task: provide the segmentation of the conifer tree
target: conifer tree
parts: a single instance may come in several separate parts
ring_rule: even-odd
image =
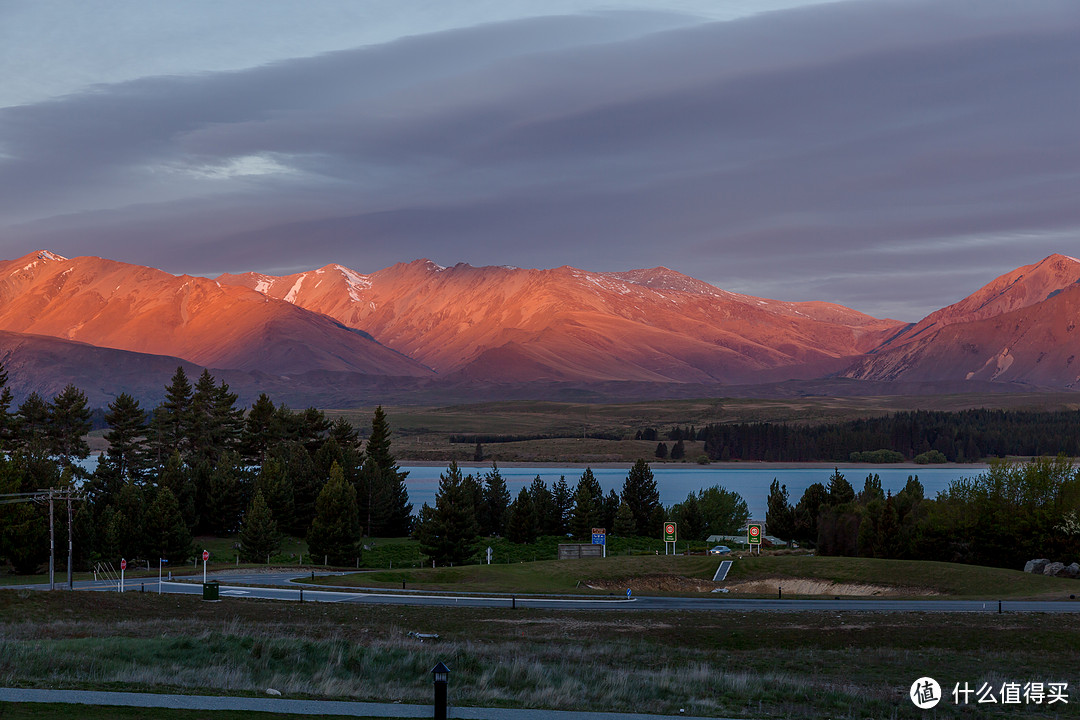
[[[47,458],[50,448],[49,426],[50,416],[49,406],[36,391],[30,393],[19,407],[14,421],[15,437],[14,446],[30,461]]]
[[[475,514],[473,491],[466,483],[455,461],[451,463],[446,472],[440,475],[439,489],[436,495],[434,509],[425,504],[416,532],[422,551],[438,564],[461,564],[473,555],[475,542],[480,530]]]
[[[325,556],[328,562],[335,565],[350,565],[360,557],[360,524],[357,507],[355,489],[345,481],[341,467],[336,464],[331,468],[329,479],[320,491],[316,502],[314,518],[307,536],[309,551],[316,561]]]
[[[653,528],[657,528],[657,532],[663,520],[662,508],[659,501],[659,495],[652,471],[647,462],[639,458],[629,472],[623,486],[621,498],[628,506],[634,517],[635,529],[640,533],[650,533]]]
[[[498,469],[497,464],[493,462],[491,470],[484,474],[483,511],[481,521],[481,533],[486,536],[500,536],[505,534],[507,515],[511,500],[505,481]]]
[[[392,495],[394,483],[392,478],[370,458],[366,458],[358,475],[356,484],[361,521],[364,534],[370,537],[388,534],[387,529],[391,513]]]
[[[165,390],[166,394],[165,400],[153,411],[149,437],[149,445],[154,464],[159,467],[163,466],[171,454],[176,451],[186,454],[186,441],[188,434],[189,411],[192,399],[192,387],[182,366],[178,366]]]
[[[163,558],[172,563],[186,562],[192,552],[192,539],[181,513],[176,498],[168,488],[161,488],[147,511],[142,534],[146,549],[150,555],[156,554],[158,558]]]
[[[540,528],[534,502],[528,489],[523,487],[509,509],[509,518],[507,524],[507,538],[512,542],[520,544],[533,543],[537,538]]]
[[[581,539],[590,537],[592,527],[598,527],[604,525],[604,498],[602,490],[591,469],[587,467],[577,483],[573,497],[573,506],[570,531],[575,538]]]
[[[685,456],[685,447],[683,439],[679,439],[674,445],[671,450],[669,456],[671,460],[682,460]]]
[[[0,454],[4,451],[12,439],[12,425],[13,419],[10,413],[10,409],[13,402],[13,396],[10,390],[7,386],[8,374],[2,364],[0,364]]]
[[[622,501],[616,513],[613,525],[613,532],[616,537],[631,537],[638,534],[638,529],[635,522],[633,513],[627,503]]]
[[[537,522],[539,533],[543,535],[559,535],[559,525],[554,497],[541,477],[538,474],[529,487],[529,492]]]
[[[293,495],[292,488],[286,477],[283,465],[279,460],[273,457],[268,457],[260,467],[254,482],[253,491],[262,494],[269,510],[280,528],[288,528],[294,526]]]
[[[109,404],[105,419],[109,429],[104,436],[109,445],[106,456],[107,461],[124,481],[141,481],[146,465],[146,413],[139,407],[139,402],[127,393],[122,393]]]
[[[242,452],[245,459],[260,464],[266,460],[270,448],[280,443],[282,439],[282,431],[277,413],[277,409],[270,398],[266,393],[261,393],[252,405],[244,421],[241,444]]]
[[[770,491],[767,501],[767,525],[766,530],[769,534],[789,542],[795,536],[795,522],[794,511],[789,502],[786,485],[782,485],[774,478],[770,486]]]
[[[554,483],[552,493],[554,506],[553,521],[554,528],[552,533],[563,537],[567,531],[573,504],[573,497],[564,476],[560,476],[559,480]]]
[[[239,536],[240,542],[240,557],[245,562],[264,562],[268,556],[277,552],[281,543],[281,538],[277,531],[277,525],[261,491],[256,490],[252,501],[245,514]]]
[[[659,459],[666,459],[668,455],[668,448],[665,442],[659,442],[654,454]]]
[[[830,478],[828,488],[828,500],[830,505],[837,506],[854,501],[855,497],[854,489],[844,476],[838,469],[834,469],[834,473]]]
[[[73,385],[69,384],[53,400],[49,406],[48,432],[50,449],[53,455],[58,457],[62,466],[71,466],[76,459],[85,459],[89,454],[89,447],[83,436],[91,430],[90,412],[87,406],[87,396]]]
[[[388,510],[385,526],[385,533],[390,536],[402,536],[409,534],[412,523],[412,505],[409,501],[408,489],[405,482],[408,473],[401,471],[391,450],[389,422],[381,406],[377,406],[373,414],[371,430],[366,447],[365,457],[373,462],[380,469],[387,484]]]
[[[612,488],[607,495],[603,498],[602,513],[602,523],[605,528],[613,528],[616,515],[619,506],[622,502],[618,493]]]
[[[231,451],[222,454],[217,463],[213,466],[209,480],[209,490],[206,511],[208,518],[208,528],[214,535],[226,535],[235,532],[240,524],[244,500],[249,483],[247,472],[242,465],[240,457],[236,452]]]

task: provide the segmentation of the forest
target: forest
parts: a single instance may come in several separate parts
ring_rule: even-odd
[[[994,462],[984,474],[954,482],[934,499],[927,498],[917,476],[909,476],[906,486],[895,495],[883,492],[879,476],[869,473],[859,491],[837,469],[826,483],[811,484],[797,503],[791,505],[786,487],[773,481],[768,499],[767,533],[786,541],[793,541],[827,555],[946,561],[1020,569],[1028,559],[1043,558],[1069,563],[1080,560],[1080,472],[1065,456],[1036,458],[1025,462]]]

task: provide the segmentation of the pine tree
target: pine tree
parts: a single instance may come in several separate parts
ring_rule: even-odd
[[[85,459],[89,454],[89,446],[83,437],[91,430],[90,413],[87,407],[87,396],[73,385],[69,384],[54,398],[49,407],[48,433],[50,440],[49,444],[51,452],[58,457],[63,466],[71,466],[76,459]]]
[[[687,540],[704,540],[706,536],[704,519],[697,496],[693,493],[689,493],[685,501],[672,507],[672,515],[678,524],[680,537]]]
[[[277,522],[279,527],[287,528],[294,526],[293,496],[292,487],[287,480],[282,463],[275,458],[269,457],[260,467],[254,482],[253,491],[262,494],[269,510]]]
[[[248,412],[244,422],[241,444],[242,452],[245,459],[260,464],[266,460],[270,448],[279,444],[282,440],[282,430],[275,406],[267,394],[261,393]]]
[[[298,443],[290,443],[281,449],[281,454],[275,456],[282,461],[285,480],[292,489],[293,503],[293,525],[287,529],[294,535],[302,535],[310,525],[314,516],[317,497],[326,481],[325,477],[318,476],[313,461],[304,446]]]
[[[325,556],[328,562],[335,565],[350,565],[360,557],[360,528],[355,489],[345,481],[341,467],[335,464],[331,469],[329,480],[320,491],[316,502],[315,515],[307,536],[309,551],[316,561]]]
[[[370,537],[386,534],[391,514],[391,505],[393,501],[394,479],[371,459],[366,458],[358,475],[356,484],[360,516],[364,534]]]
[[[483,512],[481,520],[481,531],[484,536],[501,536],[505,533],[507,514],[511,501],[511,496],[496,464],[492,462],[492,469],[484,475],[484,481]]]
[[[281,538],[277,531],[277,525],[262,493],[257,489],[245,515],[239,536],[240,542],[240,557],[245,562],[261,562],[278,550],[281,543]]]
[[[43,459],[48,456],[50,448],[49,426],[50,418],[49,406],[37,392],[31,392],[19,407],[14,422],[14,446],[30,461]]]
[[[307,450],[310,455],[314,455],[326,439],[331,428],[331,424],[323,412],[313,407],[308,407],[296,417],[297,422],[298,440]]]
[[[855,497],[854,489],[844,476],[838,469],[834,469],[834,473],[830,478],[828,489],[828,500],[830,505],[836,506],[848,503],[854,501]]]
[[[379,467],[388,485],[389,508],[385,525],[385,534],[395,537],[409,534],[412,524],[412,505],[409,501],[408,490],[406,484],[407,472],[401,471],[391,451],[390,430],[389,423],[380,405],[374,411],[370,435],[366,447],[365,455]]]
[[[601,526],[604,522],[604,499],[602,489],[591,470],[587,467],[578,482],[573,495],[573,508],[571,512],[570,531],[576,539],[583,539],[591,536],[591,528]]]
[[[461,564],[473,555],[475,542],[480,530],[475,514],[473,491],[466,483],[456,462],[451,462],[446,473],[440,475],[439,489],[435,498],[436,506],[431,508],[425,504],[417,530],[417,536],[423,552],[439,564]]]
[[[529,486],[529,494],[537,524],[539,533],[543,535],[552,535],[557,534],[557,523],[554,499],[546,484],[538,474]]]
[[[509,519],[507,523],[507,537],[511,542],[522,544],[535,542],[539,533],[540,527],[534,503],[529,490],[523,487],[509,509]]]
[[[172,563],[186,562],[192,552],[192,539],[180,511],[179,505],[175,497],[168,488],[161,488],[147,511],[146,518],[143,528],[143,536],[146,548],[150,554],[167,560]]]
[[[242,465],[240,457],[235,451],[223,453],[210,474],[208,502],[206,510],[209,530],[216,535],[230,535],[238,529],[243,511],[243,503],[249,484],[247,472]]]
[[[12,439],[13,419],[10,413],[10,409],[13,402],[13,396],[10,390],[7,386],[8,374],[2,364],[0,364],[0,452],[2,454]]]
[[[345,417],[339,417],[332,425],[329,432],[329,437],[334,439],[337,443],[344,451],[353,450],[362,452],[362,442],[358,431]]]
[[[613,528],[619,505],[622,502],[618,493],[612,488],[607,495],[603,498],[602,509],[602,525],[609,529]]]
[[[638,533],[650,533],[654,527],[658,529],[663,521],[662,507],[659,500],[659,495],[652,471],[647,462],[639,459],[629,472],[623,486],[621,498],[629,507],[634,517],[635,526]]]
[[[786,485],[782,485],[774,478],[770,486],[770,491],[767,502],[767,533],[786,541],[790,541],[795,536],[795,522],[794,511],[789,502]]]
[[[679,439],[672,448],[669,456],[671,460],[682,460],[685,456],[685,447],[683,439]]]
[[[121,393],[113,402],[109,403],[105,418],[110,430],[103,435],[109,446],[107,453],[107,462],[114,467],[119,477],[126,481],[140,481],[146,468],[146,414],[140,407],[138,401],[126,393]]]
[[[659,459],[666,459],[668,455],[668,448],[665,442],[659,442],[654,454]]]
[[[553,534],[564,536],[567,531],[573,505],[573,497],[566,481],[565,476],[560,476],[559,480],[554,484],[552,493],[554,504],[554,520],[556,524]]]
[[[628,504],[624,501],[620,504],[616,513],[613,525],[613,533],[615,536],[625,538],[634,536],[638,534],[638,529],[635,522],[633,513]]]
[[[477,442],[474,452],[474,458],[473,458],[475,462],[482,462],[484,459],[484,454],[482,446],[480,442]]]
[[[156,466],[162,467],[172,453],[179,450],[185,456],[187,451],[186,442],[188,435],[189,414],[192,398],[192,387],[182,366],[178,366],[165,390],[166,394],[165,400],[152,413],[149,441],[151,456]]]

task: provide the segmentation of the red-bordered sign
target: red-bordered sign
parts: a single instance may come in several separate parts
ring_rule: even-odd
[[[748,526],[748,542],[751,544],[761,544],[762,526],[758,524],[752,524]]]
[[[127,564],[126,559],[122,559],[120,565],[122,570],[126,570]]]
[[[204,562],[208,560],[210,555],[208,551],[204,550],[202,553],[202,558]]]
[[[664,538],[665,542],[675,542],[677,538],[677,525],[673,522],[668,522],[664,524]]]

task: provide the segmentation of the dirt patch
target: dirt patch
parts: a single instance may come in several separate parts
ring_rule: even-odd
[[[591,580],[584,584],[593,589],[625,592],[628,587],[635,593],[664,592],[687,592],[710,593],[721,589],[733,594],[776,595],[778,588],[782,588],[785,595],[813,596],[811,595],[872,597],[895,596],[926,596],[940,594],[928,588],[901,587],[862,583],[845,583],[809,578],[769,578],[741,581],[714,582],[707,580],[676,575],[652,575],[611,580]]]

